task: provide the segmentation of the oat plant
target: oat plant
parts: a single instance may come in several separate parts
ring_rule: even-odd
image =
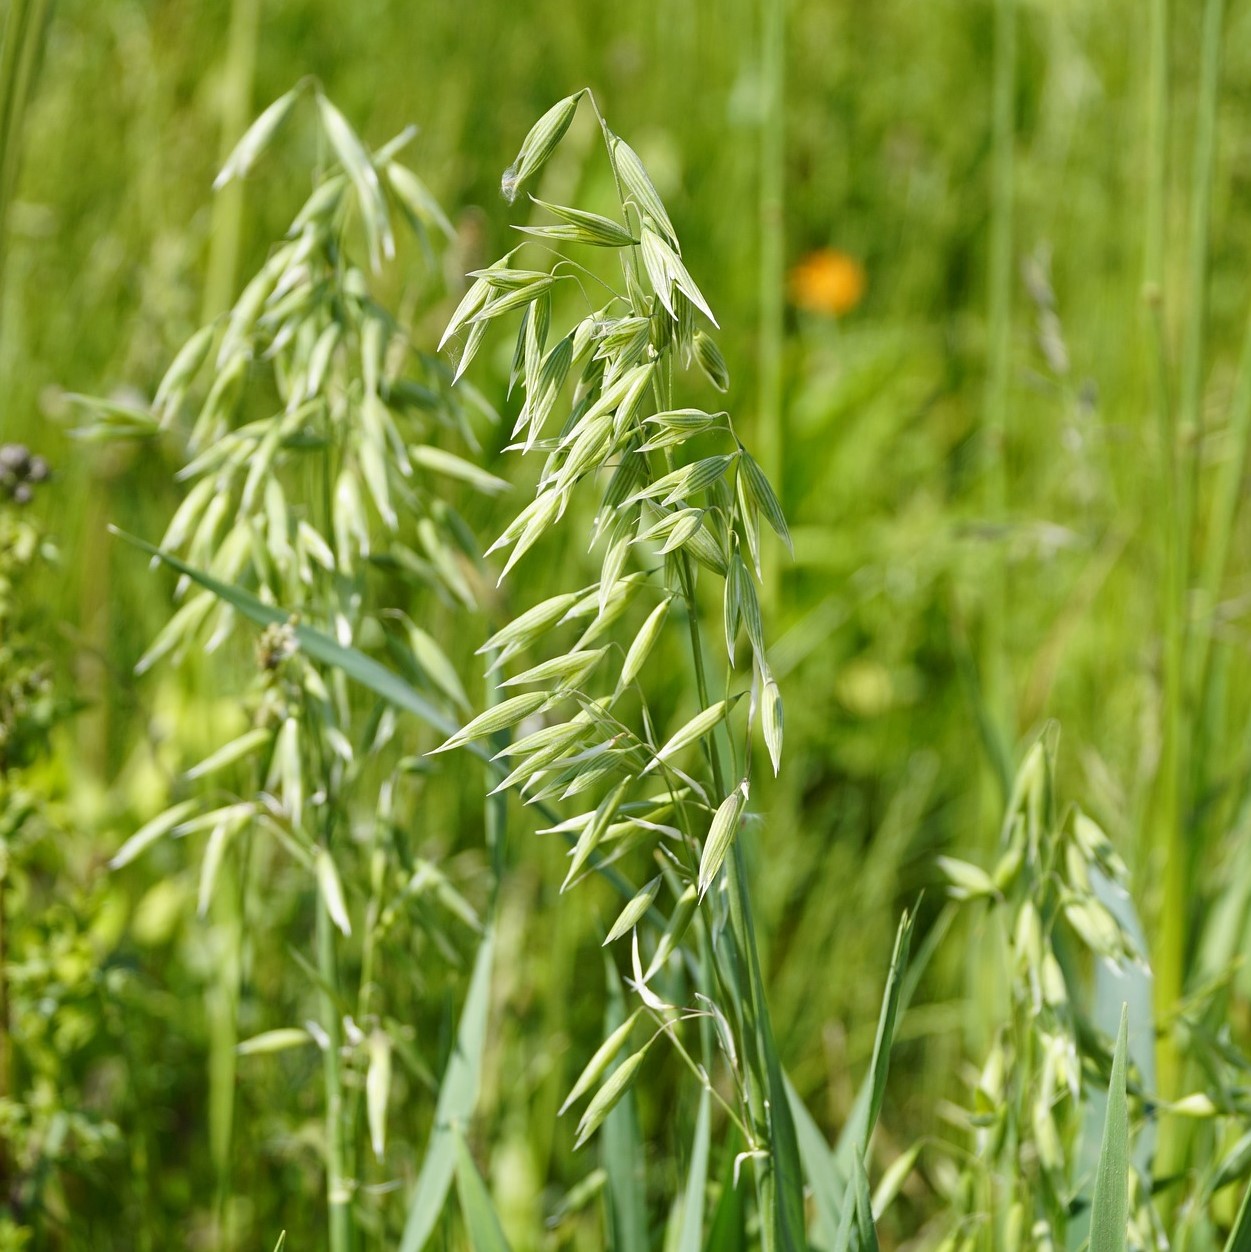
[[[372,152],[314,84],[305,82],[270,106],[246,133],[221,171],[218,186],[249,173],[302,102],[312,109],[326,162],[290,228],[226,314],[191,336],[159,386],[150,413],[97,404],[101,427],[176,439],[186,452],[178,478],[188,488],[159,545],[162,558],[181,569],[178,608],[138,665],[144,671],[171,654],[217,650],[245,617],[266,627],[254,647],[253,677],[241,700],[248,728],[187,771],[176,802],[133,836],[113,859],[121,867],[162,837],[203,835],[198,904],[228,935],[217,994],[208,999],[213,1041],[211,1130],[220,1186],[219,1223],[226,1224],[236,1059],[309,1046],[320,1049],[324,1080],[325,1195],[329,1248],[348,1252],[362,1223],[378,1234],[399,1223],[388,1144],[389,1109],[429,1072],[413,1048],[414,953],[452,953],[484,932],[483,920],[437,865],[416,856],[408,833],[420,829],[420,752],[389,704],[348,677],[382,669],[369,653],[384,653],[408,675],[406,703],[447,726],[466,699],[451,663],[429,629],[433,606],[472,607],[476,548],[446,496],[452,483],[492,493],[503,485],[442,445],[473,437],[462,389],[454,395],[448,370],[375,295],[378,274],[395,260],[397,224],[406,222],[426,245],[452,228],[416,174],[397,159],[411,132]],[[315,903],[312,933],[291,935],[298,965],[319,1003],[315,1021],[271,1021],[261,1035],[239,1042],[236,1030],[249,950],[266,916],[266,886],[284,861],[299,867]],[[382,977],[386,954],[405,977]]]
[[[615,216],[534,200],[543,222],[520,227],[525,241],[474,277],[447,329],[444,341],[459,342],[458,372],[465,371],[489,331],[517,318],[512,380],[523,398],[513,432],[515,450],[542,458],[537,490],[491,549],[507,552],[500,581],[517,569],[523,597],[525,558],[551,532],[589,518],[585,539],[596,554],[599,577],[524,608],[482,646],[506,696],[446,741],[448,749],[515,728],[517,737],[495,753],[509,772],[499,786],[563,815],[547,828],[572,844],[563,891],[610,865],[635,890],[603,940],[621,945],[634,1007],[590,1059],[565,1104],[581,1110],[575,1137],[579,1147],[596,1134],[662,1040],[693,1074],[703,1095],[683,1213],[670,1231],[686,1247],[700,1247],[708,1152],[708,1100],[740,1138],[739,1161],[754,1170],[760,1240],[768,1250],[806,1247],[801,1168],[794,1127],[767,1004],[740,833],[748,814],[759,739],[775,772],[782,755],[782,702],[768,662],[757,587],[765,558],[762,527],[790,542],[779,500],[727,414],[694,407],[683,396],[686,371],[698,369],[719,392],[728,389],[727,367],[710,333],[717,322],[686,265],[674,223],[635,151],[609,128],[586,90],[555,104],[532,128],[502,183],[510,202],[531,185],[583,105],[595,113],[619,200]],[[688,652],[686,673],[666,672],[655,651],[666,632],[678,632]],[[611,250],[621,264],[607,282],[578,257]],[[672,692],[694,692],[695,703],[661,719]]]
[[[1058,802],[1055,783],[1055,740],[1050,734],[1031,747],[1015,779],[999,843],[998,859],[989,872],[964,861],[941,859],[953,896],[982,913],[978,923],[1003,957],[1004,1016],[989,1051],[973,1078],[970,1106],[948,1109],[948,1118],[966,1134],[966,1149],[936,1163],[932,1174],[951,1205],[952,1216],[942,1249],[1051,1249],[1088,1247],[1094,1252],[1196,1247],[1242,1249],[1251,1237],[1251,1217],[1233,1210],[1230,1192],[1251,1177],[1251,1103],[1247,1098],[1248,1063],[1213,1010],[1221,979],[1176,1008],[1177,1025],[1155,1022],[1146,940],[1127,891],[1128,872],[1106,835],[1087,814]],[[1157,1093],[1154,1041],[1158,1029],[1180,1029],[1205,1080],[1203,1088],[1168,1102]],[[1203,1166],[1182,1176],[1160,1175],[1158,1162],[1170,1159],[1169,1139],[1200,1126],[1207,1144]]]

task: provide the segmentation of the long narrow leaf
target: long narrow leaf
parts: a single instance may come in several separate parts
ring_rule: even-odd
[[[859,1252],[878,1252],[879,1245],[874,1224],[868,1176],[862,1159],[858,1153],[854,1160],[853,1179],[855,1190],[855,1207]]]
[[[604,1120],[600,1143],[601,1161],[607,1176],[605,1195],[612,1238],[609,1245],[616,1252],[649,1252],[644,1165],[646,1158],[635,1102],[628,1077],[636,1071],[646,1050],[641,1051],[619,1063],[588,1109],[588,1118],[596,1102],[612,1089],[615,1079],[624,1079],[624,1094],[617,1096]],[[607,1005],[605,1028],[615,1028],[626,1019],[624,999],[615,967],[607,962],[609,1004]],[[582,1142],[589,1132],[585,1119],[579,1137]]]
[[[1245,1193],[1228,1240],[1225,1245],[1224,1252],[1251,1252],[1251,1185]]]
[[[1128,1199],[1129,1126],[1126,1081],[1126,1060],[1128,1048],[1128,1005],[1123,1007],[1110,1078],[1106,1117],[1092,1203],[1090,1252],[1125,1252],[1127,1245]]]
[[[707,1190],[708,1161],[710,1146],[710,1099],[708,1091],[704,1090],[701,1095],[686,1186],[682,1202],[680,1224],[674,1252],[699,1252],[702,1246],[703,1212]]]
[[[455,1156],[453,1139],[457,1127],[465,1124],[472,1115],[477,1101],[487,1021],[495,931],[487,929],[480,944],[453,1051],[445,1071],[427,1150],[409,1206],[408,1214],[399,1252],[422,1252],[439,1219],[453,1176]]]
[[[812,1246],[827,1252],[833,1247],[839,1227],[847,1181],[838,1168],[835,1158],[815,1121],[787,1077],[784,1081],[795,1127],[802,1165],[814,1201],[815,1219],[810,1236]]]
[[[329,636],[307,625],[294,623],[292,633],[300,649],[313,659],[339,668],[350,678],[449,736],[460,729],[453,718],[441,711],[395,673],[356,649],[342,646]],[[183,574],[231,606],[245,618],[262,627],[287,623],[291,615],[280,608],[265,604],[249,592],[237,586],[224,583],[184,562],[175,556],[125,532],[112,528],[114,534]]]
[[[850,1116],[841,1135],[835,1155],[839,1171],[843,1177],[850,1178],[852,1156],[854,1152],[866,1153],[881,1107],[888,1075],[890,1051],[901,1007],[909,997],[906,975],[914,919],[906,912],[900,922],[881,1008],[872,1062],[865,1083],[859,1090]]]
[[[486,1186],[474,1162],[459,1127],[455,1132],[455,1172],[458,1198],[474,1252],[509,1252],[509,1246]]]

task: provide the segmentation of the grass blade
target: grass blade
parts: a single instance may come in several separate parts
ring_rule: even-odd
[[[708,1164],[710,1144],[710,1099],[708,1091],[704,1090],[701,1095],[686,1186],[682,1204],[680,1225],[675,1248],[677,1252],[700,1252],[702,1245],[703,1211],[707,1189]]]
[[[464,1125],[472,1115],[477,1100],[487,1021],[495,931],[487,929],[480,944],[454,1047],[444,1075],[426,1155],[412,1195],[399,1252],[421,1252],[434,1230],[445,1202],[455,1166],[454,1138],[458,1126]]]
[[[839,1227],[847,1181],[840,1171],[834,1155],[812,1116],[787,1077],[784,1081],[795,1127],[802,1166],[811,1192],[815,1209],[815,1219],[809,1241],[815,1248],[827,1250],[833,1247]]]
[[[474,1252],[510,1252],[508,1244],[486,1186],[474,1162],[461,1131],[458,1127],[455,1132],[455,1175],[459,1202]]]
[[[1128,1104],[1126,1086],[1126,1062],[1128,1047],[1128,1006],[1124,1006],[1122,1012],[1109,1085],[1106,1119],[1093,1197],[1090,1252],[1125,1252],[1127,1245],[1129,1133]]]
[[[644,1165],[646,1157],[639,1126],[638,1114],[632,1091],[632,1077],[649,1048],[645,1046],[619,1064],[591,1103],[579,1129],[579,1144],[594,1131],[594,1108],[601,1100],[611,1111],[604,1117],[600,1145],[601,1161],[607,1176],[605,1191],[608,1214],[609,1237],[606,1246],[613,1252],[649,1252]],[[605,1025],[611,1028],[626,1019],[624,999],[614,967],[608,962],[609,1003],[607,1007]]]
[[[840,1171],[850,1178],[852,1153],[858,1152],[863,1157],[866,1153],[881,1109],[889,1068],[889,1057],[905,988],[905,976],[914,922],[913,917],[905,912],[899,925],[880,1014],[872,1061],[866,1085],[860,1089],[851,1115],[841,1137],[836,1155]]]
[[[339,668],[349,677],[448,736],[455,734],[459,728],[454,719],[440,710],[396,674],[356,649],[341,646],[329,636],[306,625],[294,624],[292,632],[301,650],[313,659]],[[285,624],[290,620],[290,614],[279,608],[265,604],[249,592],[237,586],[224,583],[145,541],[114,528],[114,534],[183,574],[231,606],[245,618],[262,627]]]
[[[854,1159],[853,1180],[855,1191],[855,1211],[859,1252],[878,1252],[879,1245],[874,1224],[868,1176],[861,1156],[857,1154]]]
[[[746,1235],[747,1224],[743,1201],[743,1192],[736,1183],[733,1159],[727,1159],[723,1172],[720,1198],[712,1216],[706,1248],[708,1252],[744,1252],[747,1246]]]
[[[855,1228],[856,1202],[856,1192],[854,1176],[846,1183],[842,1204],[842,1211],[833,1246],[833,1252],[851,1252],[853,1241],[853,1232]]]
[[[1251,1185],[1245,1193],[1228,1240],[1225,1245],[1224,1252],[1251,1252]]]

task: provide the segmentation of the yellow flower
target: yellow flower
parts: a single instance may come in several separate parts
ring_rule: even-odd
[[[790,300],[797,307],[810,312],[839,316],[855,308],[863,297],[866,281],[865,269],[855,258],[834,248],[820,248],[808,254],[790,270],[788,284]]]

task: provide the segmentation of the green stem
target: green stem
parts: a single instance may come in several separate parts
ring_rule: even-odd
[[[761,129],[759,199],[760,255],[758,297],[760,316],[757,413],[757,440],[764,474],[780,493],[785,489],[784,461],[785,453],[783,366],[784,331],[785,197],[785,146],[784,109],[786,0],[759,0],[762,32],[762,74],[765,98]],[[766,614],[777,606],[779,587],[778,567],[771,562],[764,571],[761,605]]]
[[[11,0],[5,17],[3,43],[0,47],[0,281],[2,277],[7,247],[7,224],[9,210],[15,197],[21,161],[25,118],[41,56],[51,8],[51,0]]]
[[[988,283],[988,352],[984,412],[985,446],[985,512],[992,526],[1004,522],[1008,497],[1006,454],[1011,346],[1016,62],[1016,0],[996,0],[992,114],[992,175]],[[1005,653],[1006,571],[1001,547],[992,559],[985,611],[982,669],[990,725],[1000,740],[999,754],[1006,760],[1009,755],[1002,742],[1010,738],[1012,720]]]
[[[1144,227],[1143,276],[1144,289],[1158,291],[1162,287],[1167,179],[1168,57],[1168,0],[1149,0],[1146,120],[1146,172]]]
[[[748,1001],[740,1004],[740,1050],[750,1070],[746,1084],[749,1112],[757,1147],[765,1148],[769,1158],[765,1168],[755,1170],[764,1252],[787,1252],[804,1247],[803,1198],[795,1131],[785,1090],[766,998],[741,842],[736,839],[726,863],[732,942],[747,981]],[[701,707],[710,707],[710,699],[694,592],[694,574],[689,556],[682,554],[683,589],[697,689]],[[728,792],[718,741],[710,749],[713,778],[718,800]]]
[[[1173,421],[1170,406],[1162,306],[1167,181],[1169,68],[1168,48],[1169,0],[1149,0],[1146,120],[1146,183],[1143,253],[1143,291],[1147,314],[1146,338],[1152,406],[1155,410],[1161,459],[1162,507],[1158,510],[1163,556],[1163,695],[1161,756],[1146,826],[1152,860],[1167,859],[1176,828],[1177,741],[1180,733],[1181,616],[1177,585],[1177,492]],[[1157,1013],[1171,1011],[1180,982],[1180,964],[1168,954],[1180,952],[1176,893],[1163,903],[1154,959]],[[1157,1070],[1162,1091],[1176,1084],[1176,1051],[1166,1033],[1158,1045]]]
[[[323,1071],[325,1094],[326,1178],[328,1244],[329,1252],[352,1252],[353,1228],[346,1141],[347,1121],[341,1065],[342,1029],[338,1005],[338,975],[334,924],[319,888],[316,909],[316,941],[321,1025],[326,1037],[323,1055]],[[312,734],[317,756],[315,771],[325,791],[322,845],[325,856],[331,855],[335,823],[341,798],[332,772],[332,754],[321,734]],[[314,459],[322,489],[320,528],[323,534],[333,534],[333,522],[331,478],[335,468],[331,459],[341,455],[334,428],[330,428],[322,455]],[[350,598],[341,582],[336,579],[331,597],[338,610],[350,619]],[[303,707],[303,725],[309,733],[320,724],[306,692]],[[317,499],[315,484],[309,498]]]
[[[1184,611],[1182,540],[1179,513],[1180,476],[1176,453],[1176,422],[1169,396],[1161,312],[1157,300],[1152,311],[1154,320],[1155,397],[1162,462],[1162,506],[1159,510],[1164,561],[1162,668],[1163,694],[1161,752],[1152,805],[1152,844],[1163,880],[1163,897],[1154,960],[1157,1016],[1163,1017],[1172,1011],[1181,991],[1186,897],[1177,868],[1182,829],[1180,788],[1183,723]],[[1169,1033],[1161,1033],[1156,1069],[1162,1095],[1176,1089],[1178,1056]]]
[[[9,931],[8,908],[9,844],[0,842],[0,1099],[7,1101],[12,1094],[13,1080],[12,1019],[8,973],[9,965]],[[8,817],[9,789],[4,774],[0,772],[0,818]],[[0,1138],[0,1179],[9,1177],[9,1164],[5,1141]]]
[[[1179,414],[1184,454],[1189,463],[1184,474],[1180,518],[1183,542],[1183,592],[1188,590],[1192,558],[1191,550],[1198,518],[1199,476],[1203,455],[1202,395],[1208,310],[1207,298],[1212,194],[1224,0],[1208,0],[1205,6],[1192,180],[1191,230],[1187,276],[1187,307],[1181,363]],[[1211,631],[1203,630],[1194,638],[1185,691],[1190,709],[1198,708],[1196,697]]]
[[[370,845],[370,897],[366,908],[362,941],[360,971],[357,988],[355,1021],[363,1027],[369,1022],[373,1012],[374,986],[374,973],[387,876],[385,862],[381,873],[376,872],[374,858],[385,855],[379,846],[380,821],[375,818]],[[357,1083],[347,1092],[343,1122],[345,1129],[345,1169],[350,1177],[360,1178],[360,1113],[364,1093],[363,1084]]]
[[[345,1152],[343,1126],[343,1091],[340,1065],[341,1029],[334,991],[337,985],[334,928],[325,903],[318,897],[316,932],[318,968],[321,983],[320,1000],[321,1025],[326,1037],[323,1053],[323,1069],[325,1088],[325,1116],[329,1252],[350,1252],[352,1242],[350,1196],[345,1170]]]
[[[261,0],[232,0],[226,66],[222,94],[222,158],[223,162],[250,122],[259,30]],[[232,304],[243,234],[245,186],[242,180],[234,179],[217,193],[213,203],[209,254],[201,320],[205,323],[212,321]]]
[[[1160,847],[1164,892],[1156,975],[1158,1011],[1168,1013],[1184,993],[1193,859],[1187,828],[1190,792],[1190,757],[1186,744],[1203,729],[1195,715],[1195,695],[1208,648],[1201,641],[1190,656],[1191,637],[1187,615],[1201,445],[1201,405],[1207,313],[1207,288],[1211,205],[1224,0],[1206,0],[1204,17],[1191,196],[1190,240],[1187,273],[1187,311],[1181,360],[1179,397],[1175,420],[1164,425],[1165,451],[1174,492],[1168,595],[1169,602],[1165,660],[1166,742],[1168,750],[1160,768],[1172,776],[1163,780]],[[1171,1037],[1165,1035],[1160,1050],[1159,1089],[1166,1099],[1181,1092],[1181,1058]]]
[[[1205,6],[1192,189],[1191,236],[1188,275],[1188,309],[1182,358],[1180,413],[1184,435],[1192,436],[1189,446],[1190,465],[1182,517],[1189,573],[1189,544],[1195,530],[1203,436],[1202,409],[1203,377],[1208,310],[1207,290],[1210,245],[1211,201],[1215,156],[1224,0],[1209,0]],[[1232,515],[1214,515],[1207,559],[1202,570],[1203,588],[1209,595],[1204,608],[1211,609],[1219,590]],[[1205,628],[1195,637],[1186,693],[1195,706],[1206,667],[1211,631]],[[1234,465],[1241,470],[1241,454],[1236,449]],[[1227,493],[1217,497],[1218,508],[1226,503]],[[1228,473],[1221,487],[1228,493]]]
[[[1214,622],[1210,620],[1215,613],[1228,566],[1242,483],[1246,472],[1251,444],[1251,317],[1249,315],[1229,419],[1231,453],[1221,462],[1212,492],[1212,503],[1208,526],[1208,539],[1200,580],[1204,608],[1209,616],[1209,626],[1196,637],[1195,671],[1201,696],[1200,707],[1207,706],[1213,680],[1210,660],[1212,651]]]
[[[232,1151],[234,1136],[239,991],[241,980],[241,917],[244,886],[242,876],[235,881],[230,865],[225,865],[216,893],[213,926],[222,946],[213,982],[205,989],[205,1006],[209,1024],[208,1100],[210,1152],[216,1177],[215,1218],[217,1245],[224,1249],[235,1247],[235,1233],[230,1211]]]
[[[1192,177],[1190,236],[1187,275],[1186,311],[1180,378],[1179,412],[1184,434],[1200,437],[1202,383],[1207,319],[1207,289],[1212,180],[1215,155],[1215,132],[1221,58],[1221,33],[1225,0],[1206,0],[1204,19]],[[1193,508],[1193,490],[1181,501],[1189,511]],[[1183,523],[1192,520],[1188,511],[1183,517]]]

